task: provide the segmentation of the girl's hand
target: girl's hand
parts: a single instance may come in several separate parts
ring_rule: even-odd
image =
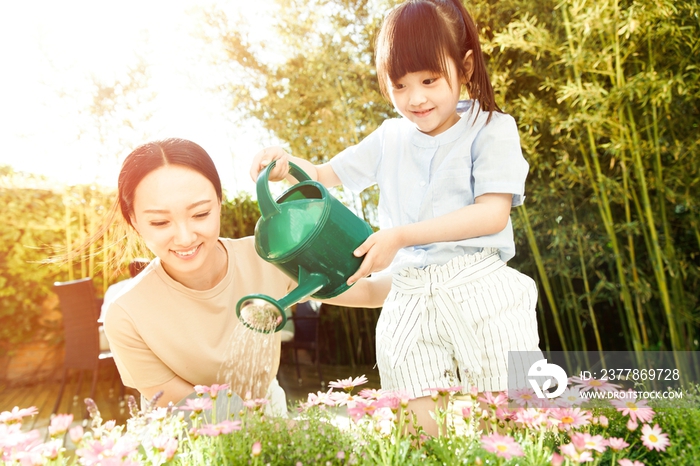
[[[281,146],[271,146],[262,150],[255,155],[251,164],[250,175],[253,181],[257,181],[259,173],[269,165],[273,161],[277,161],[275,166],[270,173],[269,178],[270,181],[280,181],[284,179],[289,172],[289,160],[290,156]]]
[[[398,251],[404,246],[401,236],[397,228],[388,228],[390,229],[381,230],[373,234],[369,237],[353,252],[356,257],[366,256],[361,265],[355,273],[346,281],[349,285],[374,272],[382,270],[386,268],[390,265]]]

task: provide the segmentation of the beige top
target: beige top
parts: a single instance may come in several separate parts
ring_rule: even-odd
[[[217,375],[227,359],[232,335],[241,335],[241,325],[234,311],[238,300],[246,294],[261,293],[279,299],[297,285],[294,281],[274,266],[262,260],[255,251],[253,237],[240,239],[220,239],[229,254],[228,269],[222,281],[210,290],[200,291],[189,289],[171,278],[164,270],[159,259],[153,260],[111,304],[105,317],[105,331],[123,382],[127,386],[139,389],[161,385],[178,376],[193,385],[210,385],[227,381],[217,380]],[[278,336],[274,341],[274,365],[270,375],[274,378],[279,361],[280,341]]]

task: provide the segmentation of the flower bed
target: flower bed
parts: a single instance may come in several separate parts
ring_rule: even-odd
[[[103,422],[95,403],[86,399],[91,418],[89,425],[72,427],[73,415],[57,415],[51,421],[46,440],[36,431],[22,432],[22,419],[37,413],[36,408],[16,409],[0,413],[0,458],[5,464],[158,465],[262,464],[307,465],[374,464],[397,465],[458,465],[562,465],[581,464],[634,466],[660,464],[700,464],[700,392],[696,386],[683,392],[684,408],[661,403],[651,406],[642,400],[628,398],[612,402],[584,403],[581,393],[592,390],[620,392],[617,386],[592,386],[579,379],[572,379],[557,408],[543,408],[529,392],[519,391],[507,396],[503,393],[459,394],[460,388],[433,389],[431,395],[438,405],[449,401],[447,410],[436,410],[436,419],[447,427],[437,438],[411,434],[411,421],[406,409],[409,398],[398,393],[367,389],[352,393],[366,381],[365,376],[330,383],[330,391],[311,394],[291,419],[265,415],[266,400],[245,399],[241,411],[227,419],[216,419],[216,405],[232,402],[227,386],[197,387],[200,396],[179,407],[138,409],[134,400],[130,400],[131,417],[125,425],[116,425],[114,421]]]

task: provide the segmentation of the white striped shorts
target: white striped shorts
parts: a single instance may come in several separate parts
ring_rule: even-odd
[[[443,265],[431,265],[424,268],[406,268],[394,274],[391,290],[385,302],[377,324],[377,361],[383,389],[404,392],[413,397],[429,396],[428,389],[461,386],[467,391],[474,385],[481,391],[500,391],[508,388],[507,365],[508,351],[540,351],[536,316],[537,288],[533,279],[507,266],[500,258],[496,249],[489,248],[475,254],[458,257]]]

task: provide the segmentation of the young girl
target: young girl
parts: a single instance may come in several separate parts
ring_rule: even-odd
[[[386,268],[393,274],[392,286],[377,325],[377,360],[383,389],[403,391],[414,397],[410,406],[427,432],[435,434],[438,427],[428,411],[435,409],[428,388],[477,386],[479,391],[498,391],[508,389],[507,364],[508,351],[539,351],[535,310],[537,292],[534,280],[505,265],[515,254],[510,208],[522,204],[528,165],[522,154],[515,120],[497,108],[473,21],[459,0],[409,0],[390,11],[383,22],[376,48],[377,75],[382,93],[390,100],[402,118],[387,120],[363,141],[335,156],[329,163],[314,166],[275,147],[257,153],[250,171],[253,177],[273,160],[277,160],[270,179],[281,179],[287,175],[289,158],[326,186],[344,185],[357,193],[375,183],[380,187],[379,215],[380,229],[354,252],[365,259],[350,282]],[[463,85],[469,96],[464,114],[456,112]]]

